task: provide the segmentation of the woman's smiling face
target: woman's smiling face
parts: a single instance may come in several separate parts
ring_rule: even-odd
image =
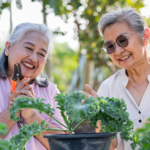
[[[104,31],[104,38],[105,42],[106,42],[110,41],[115,42],[115,51],[111,54],[109,54],[110,57],[115,64],[116,65],[119,67],[124,68],[128,70],[132,69],[139,65],[139,63],[143,62],[145,58],[145,50],[144,46],[140,40],[137,34],[136,33],[130,36],[128,40],[129,40],[128,45],[125,47],[119,47],[116,43],[116,41],[117,37],[123,34],[123,35],[127,36],[135,32],[133,31],[132,31],[126,23],[115,23],[111,25],[106,27]]]
[[[47,37],[43,34],[39,32],[35,31],[29,31],[31,32],[27,32],[23,37],[24,38],[15,44],[12,47],[10,42],[6,42],[5,47],[5,55],[8,56],[9,72],[11,73],[11,77],[9,78],[12,78],[14,71],[14,64],[15,64],[19,63],[21,67],[21,71],[23,76],[28,78],[33,79],[39,75],[43,68],[46,62],[46,60],[48,53],[48,41]]]

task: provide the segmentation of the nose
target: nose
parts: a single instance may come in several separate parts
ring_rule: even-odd
[[[124,48],[119,46],[116,44],[115,51],[114,50],[115,55],[120,55],[124,50]]]
[[[37,54],[34,52],[30,54],[29,57],[30,60],[35,63],[37,62]]]

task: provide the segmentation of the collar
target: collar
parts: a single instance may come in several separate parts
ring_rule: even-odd
[[[123,86],[126,87],[128,83],[129,79],[127,75],[126,74],[126,69],[123,68],[121,71],[122,77]]]

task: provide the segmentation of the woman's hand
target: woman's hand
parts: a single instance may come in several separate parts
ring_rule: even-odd
[[[34,90],[33,89],[32,85],[29,84],[27,85],[18,91],[20,94],[20,95],[15,98],[18,98],[22,96],[25,97],[30,97],[35,98]],[[24,119],[25,120],[31,117],[35,114],[35,110],[34,109],[30,109],[26,108],[25,109],[21,109],[21,115]]]
[[[98,97],[98,94],[91,88],[91,86],[87,84],[85,85],[85,88],[87,92],[84,92],[84,91],[78,91],[83,94],[87,97],[93,96],[94,98],[97,98]],[[84,104],[85,103],[84,99],[82,99],[81,104]],[[87,93],[88,92],[88,93]]]
[[[79,92],[85,95],[87,97],[93,96],[95,98],[99,97],[98,96],[98,94],[92,89],[90,85],[86,84],[85,87],[85,88],[87,92],[81,91]]]
[[[9,92],[8,97],[8,105],[7,109],[9,110],[11,108],[12,104],[16,98],[16,96],[17,98],[20,94],[19,90],[23,88],[25,84],[29,82],[30,79],[28,78],[23,81],[18,83],[17,82],[17,86],[14,92],[12,94],[11,91]],[[16,115],[18,118],[20,115],[21,111],[19,111]]]
[[[17,85],[15,90],[12,94],[10,90],[8,97],[9,100],[8,105],[8,109],[10,109],[12,105],[12,103],[15,99],[20,97],[23,96],[32,97],[34,98],[35,96],[32,85],[28,84],[24,87],[24,85],[30,81],[30,79],[28,78],[26,79],[21,82],[17,82]],[[29,117],[33,114],[34,110],[28,110],[30,111],[24,110],[20,110],[16,115],[16,116],[20,116],[20,114],[24,116],[21,117]],[[26,116],[25,114],[26,111]]]

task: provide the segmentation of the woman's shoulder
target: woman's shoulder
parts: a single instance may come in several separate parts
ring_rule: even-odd
[[[111,82],[113,85],[114,81],[116,83],[121,81],[123,76],[124,76],[124,74],[125,70],[123,69],[121,70],[120,70],[115,73],[105,80],[104,80],[102,84],[109,84],[110,86]]]
[[[57,90],[57,85],[49,81],[48,84],[47,89],[52,90],[50,91]]]
[[[104,81],[102,83],[99,88],[97,92],[99,96],[107,97],[110,96],[111,91],[113,91],[119,87],[120,87],[120,84],[122,84],[122,77],[124,73],[124,70],[120,70],[118,71],[112,75]]]
[[[6,89],[9,85],[8,79],[4,79],[0,78],[0,87],[2,87]]]
[[[39,91],[40,92],[44,92],[45,90],[45,92],[50,94],[51,92],[51,94],[56,93],[60,92],[59,91],[56,84],[53,83],[49,81],[48,82],[47,86],[43,87],[42,87],[35,83],[33,84],[34,88],[35,89]]]

